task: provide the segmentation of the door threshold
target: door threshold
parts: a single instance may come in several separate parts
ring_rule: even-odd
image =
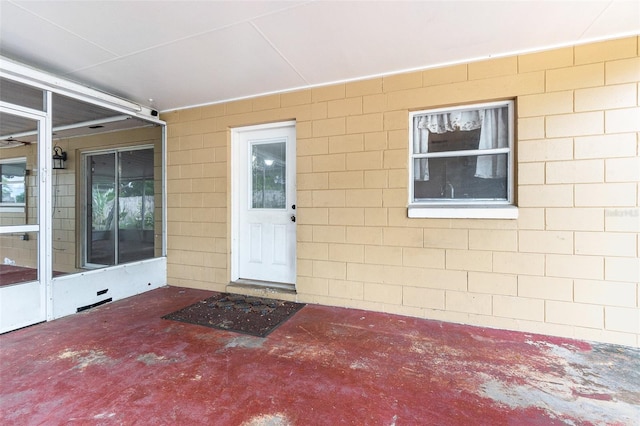
[[[256,290],[262,290],[266,292],[278,292],[285,293],[296,294],[295,284],[275,282],[255,280],[243,279],[239,279],[235,281],[232,281],[228,284],[227,289],[232,288]]]

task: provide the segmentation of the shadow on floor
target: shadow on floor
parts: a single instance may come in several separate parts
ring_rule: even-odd
[[[640,353],[637,349],[522,333],[473,327],[357,310],[307,305],[266,338],[260,338],[162,319],[162,316],[214,294],[206,291],[167,287],[81,313],[0,336],[0,425],[60,424],[247,425],[335,425],[568,424],[637,424],[640,417]]]

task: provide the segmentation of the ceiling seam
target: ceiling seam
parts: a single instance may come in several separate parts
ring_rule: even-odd
[[[128,58],[142,53],[198,37],[203,35],[218,32],[242,24],[246,23],[253,25],[253,20],[276,14],[284,11],[303,6],[309,3],[313,3],[315,0],[304,2],[304,3],[286,7],[259,15],[222,25],[182,37],[173,39],[164,43],[160,43],[125,54],[118,55],[117,53],[115,58],[94,63],[93,64],[67,72],[70,74],[87,70],[99,66],[113,62],[117,60]]]
[[[592,21],[584,30],[580,35],[578,39],[582,39],[585,35],[593,26],[602,16],[612,5],[614,0],[610,0],[608,4],[602,10]]]
[[[116,58],[120,56],[116,52],[112,52],[111,50],[104,47],[72,31],[32,11],[13,1],[10,1],[11,4],[36,17],[75,37],[88,43],[112,55]]]
[[[277,47],[260,29],[254,22],[249,22],[250,24],[258,33],[274,50],[292,69],[302,80],[306,85],[310,84],[308,80],[304,76],[296,67],[291,61],[289,61],[283,53]]]

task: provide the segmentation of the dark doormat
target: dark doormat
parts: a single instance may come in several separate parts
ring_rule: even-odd
[[[164,316],[161,318],[246,334],[259,337],[265,337],[273,331],[304,306],[305,304],[284,301],[273,299],[225,293],[221,293]]]

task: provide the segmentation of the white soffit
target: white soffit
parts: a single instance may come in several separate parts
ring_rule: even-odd
[[[636,0],[516,1],[213,1],[36,1],[0,0],[0,54],[39,68],[163,111],[362,78],[576,44],[640,33],[640,2]]]

